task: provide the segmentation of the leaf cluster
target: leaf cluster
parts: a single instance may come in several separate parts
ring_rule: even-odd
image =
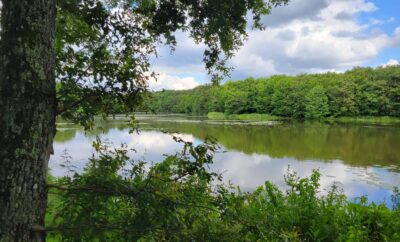
[[[93,117],[97,114],[112,114],[116,106],[125,113],[132,111],[139,106],[146,95],[149,79],[157,77],[150,69],[150,60],[157,55],[157,45],[164,44],[168,46],[173,50],[177,43],[175,36],[176,31],[185,31],[198,43],[203,43],[206,47],[204,54],[205,67],[216,82],[231,69],[225,63],[244,42],[249,21],[256,28],[262,28],[261,19],[263,15],[269,14],[272,8],[282,4],[286,4],[289,0],[226,0],[222,1],[206,0],[65,0],[58,0],[57,5],[57,17],[56,24],[57,86],[58,110],[62,116],[90,128],[93,122]],[[248,20],[248,12],[251,12],[252,20]]]

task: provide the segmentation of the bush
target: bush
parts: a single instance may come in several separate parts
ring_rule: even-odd
[[[168,156],[161,163],[150,165],[142,161],[130,160],[126,146],[114,150],[98,141],[93,144],[97,152],[90,160],[83,173],[75,172],[74,176],[59,178],[51,185],[47,227],[49,239],[67,241],[231,241],[400,241],[400,196],[398,188],[394,190],[392,211],[384,204],[369,204],[364,196],[356,203],[350,202],[335,185],[324,195],[320,195],[319,183],[320,175],[318,171],[314,171],[310,177],[299,178],[295,172],[288,171],[285,177],[287,187],[286,191],[282,191],[269,181],[251,193],[235,190],[231,187],[221,185],[221,176],[208,170],[207,166],[212,163],[213,153],[218,149],[214,140],[207,138],[206,143],[196,146],[175,137],[176,142],[181,142],[185,145],[181,152]]]

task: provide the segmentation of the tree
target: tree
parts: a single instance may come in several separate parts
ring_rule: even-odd
[[[398,118],[400,101],[399,97],[400,75],[400,66],[392,67],[369,69],[371,68],[356,68],[345,73],[303,74],[296,76],[274,76],[258,79],[248,78],[244,80],[228,81],[222,85],[200,86],[190,90],[180,91],[169,91],[152,93],[152,99],[148,105],[154,110],[159,112],[168,111],[172,112],[206,114],[210,112],[224,112],[228,114],[257,113],[263,113],[300,119],[307,118],[313,119],[318,110],[322,100],[325,107],[327,97],[328,115],[332,117],[352,117],[360,115],[393,116]],[[306,117],[306,104],[309,109],[309,113]],[[310,92],[313,88],[317,89]]]
[[[306,101],[305,110],[306,108],[305,116],[306,118],[315,119],[326,117],[329,113],[328,99],[322,86],[315,86],[315,87],[311,89],[305,97]]]
[[[275,83],[274,92],[271,98],[271,102],[274,107],[272,114],[280,116],[289,117],[294,117],[295,110],[294,108],[297,104],[299,100],[296,97],[296,93],[298,88],[293,79],[289,78],[288,79],[284,79]]]
[[[248,96],[246,92],[240,88],[241,82],[239,82],[227,81],[221,89],[222,98],[224,102],[224,109],[225,113],[230,114],[236,114],[245,113],[246,108],[248,101]]]
[[[269,13],[272,8],[289,0],[236,0],[232,1],[160,0],[58,0],[3,0],[1,25],[0,60],[0,130],[1,134],[0,169],[0,241],[43,241],[44,219],[47,189],[46,185],[47,163],[52,150],[52,142],[55,132],[55,119],[58,114],[91,128],[94,115],[101,114],[106,115],[112,113],[115,105],[122,107],[124,111],[130,111],[141,102],[142,93],[146,93],[147,81],[153,74],[148,74],[150,56],[156,53],[155,43],[163,42],[173,48],[176,43],[174,32],[178,30],[188,31],[193,39],[198,43],[203,42],[207,47],[204,53],[204,63],[215,81],[230,70],[225,65],[226,59],[231,57],[246,37],[248,10],[253,14],[253,27],[262,29],[261,16]],[[56,95],[56,78],[60,85]]]
[[[0,74],[0,128],[1,132],[0,141],[1,146],[0,155],[0,241],[40,241],[43,236],[42,232],[34,229],[44,224],[44,217],[47,204],[46,193],[47,165],[52,149],[53,137],[56,131],[55,124],[56,111],[55,76],[55,56],[53,46],[54,42],[55,6],[54,1],[21,1],[9,0],[3,2],[1,31]]]

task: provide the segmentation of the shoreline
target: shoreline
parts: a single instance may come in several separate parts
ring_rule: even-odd
[[[345,117],[329,117],[318,119],[298,119],[285,117],[281,117],[267,114],[260,114],[256,113],[246,114],[237,114],[227,115],[223,113],[214,112],[210,112],[206,117],[210,120],[230,120],[253,121],[300,121],[304,122],[311,121],[332,122],[345,123],[355,123],[378,124],[400,124],[400,117],[378,116],[367,116]]]

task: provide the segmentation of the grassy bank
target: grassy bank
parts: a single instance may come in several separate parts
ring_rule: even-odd
[[[235,114],[227,115],[223,113],[217,112],[211,112],[206,116],[211,120],[234,120],[253,121],[274,121],[283,120],[286,118],[265,114],[260,114],[256,113],[248,114]]]
[[[253,113],[249,114],[236,114],[228,115],[223,113],[217,112],[211,112],[206,116],[211,120],[232,120],[255,121],[270,121],[285,120],[289,120],[290,118],[281,117],[272,115],[264,114]],[[384,116],[380,117],[366,116],[362,116],[358,117],[330,117],[318,120],[323,121],[335,122],[346,123],[358,123],[379,124],[400,124],[400,118],[396,117],[392,117]]]
[[[360,117],[343,117],[327,118],[327,120],[336,122],[347,123],[360,123],[379,124],[400,124],[400,118],[396,117],[392,117],[384,116],[380,117],[366,116],[362,116]]]

